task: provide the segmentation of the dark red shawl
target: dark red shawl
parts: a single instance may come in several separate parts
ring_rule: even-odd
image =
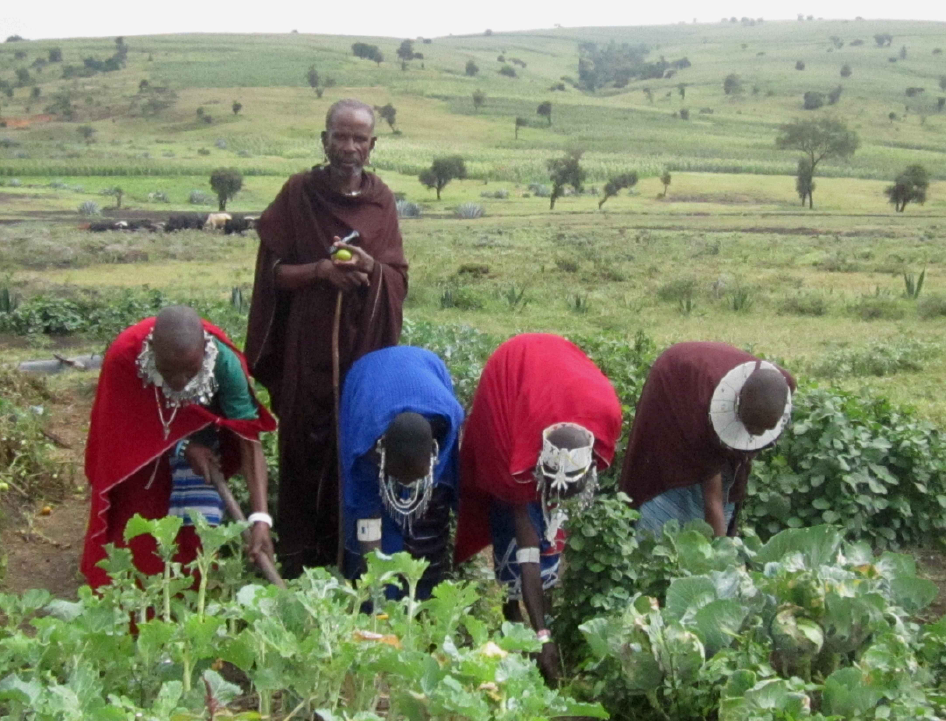
[[[687,342],[671,346],[653,364],[639,400],[623,465],[620,488],[632,498],[633,507],[637,507],[667,490],[701,483],[715,475],[731,460],[738,468],[736,483],[730,493],[730,502],[743,501],[746,483],[755,451],[738,451],[724,446],[714,431],[709,415],[710,401],[719,382],[727,373],[738,365],[759,359],[746,352],[724,343]],[[780,368],[793,393],[796,385],[792,375]]]
[[[137,374],[136,360],[144,340],[153,327],[155,318],[148,318],[122,332],[109,347],[104,359],[93,406],[85,457],[85,472],[92,488],[90,516],[80,568],[93,588],[109,582],[108,575],[95,565],[106,556],[104,545],[110,541],[122,546],[123,523],[137,513],[149,518],[161,518],[167,514],[171,482],[169,467],[164,454],[181,439],[211,424],[244,438],[258,440],[259,433],[276,430],[275,419],[258,403],[258,420],[229,420],[196,403],[181,408],[172,422],[170,436],[166,440],[157,410],[153,385],[146,386]],[[163,569],[160,560],[154,553],[154,539],[148,536],[132,542],[136,566],[145,573],[158,573]],[[239,447],[230,433],[221,435],[225,476],[231,475],[239,466]],[[222,331],[204,320],[205,329],[233,349],[248,376],[245,360]]]
[[[364,353],[397,344],[401,331],[403,302],[407,289],[407,270],[393,194],[377,176],[365,172],[360,196],[352,198],[336,193],[329,187],[327,170],[319,166],[310,171],[292,176],[258,221],[258,232],[261,239],[245,350],[253,374],[270,392],[273,409],[285,423],[290,422],[296,408],[332,396],[332,359],[331,338],[337,290],[325,282],[289,293],[276,289],[274,269],[278,263],[305,264],[328,258],[334,236],[344,237],[353,229],[361,233],[360,246],[376,260],[369,288],[346,294],[343,305],[339,355],[342,373]]]
[[[537,485],[531,476],[542,447],[542,430],[559,422],[578,423],[595,435],[595,451],[599,468],[607,467],[613,458],[621,430],[621,405],[609,380],[576,345],[559,336],[547,334],[521,334],[503,343],[491,356],[484,367],[465,428],[461,451],[461,490],[456,551],[457,561],[463,562],[490,543],[488,516],[490,497],[512,504],[522,504],[537,500]]]

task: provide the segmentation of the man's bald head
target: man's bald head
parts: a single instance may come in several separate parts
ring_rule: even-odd
[[[199,315],[191,308],[184,306],[170,306],[161,310],[157,316],[152,335],[152,348],[154,353],[155,365],[167,385],[174,390],[181,390],[200,370],[204,357],[205,339],[203,326]]]
[[[782,373],[773,368],[758,368],[748,377],[739,394],[738,417],[751,435],[760,435],[776,427],[784,415],[789,396],[789,386]]]
[[[389,425],[384,435],[383,443],[385,449],[386,473],[396,478],[402,483],[412,483],[429,474],[433,444],[433,435],[430,422],[422,415],[412,412],[405,412],[396,416]]]
[[[376,122],[374,110],[372,106],[353,98],[347,98],[338,101],[331,106],[326,114],[325,127],[326,132],[331,132],[333,128],[333,123],[337,116],[345,112],[353,112],[361,114],[367,114],[370,118],[370,125],[373,131]]]

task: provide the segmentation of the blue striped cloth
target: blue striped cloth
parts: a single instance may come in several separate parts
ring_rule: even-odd
[[[218,525],[222,522],[223,502],[215,487],[206,483],[201,475],[196,474],[185,460],[171,455],[169,460],[172,478],[172,489],[169,505],[168,515],[182,517],[185,526],[194,524],[190,513],[197,512],[202,514],[210,525]]]
[[[672,519],[677,520],[682,526],[691,521],[705,518],[703,492],[701,484],[687,486],[668,490],[644,503],[639,509],[641,516],[636,525],[637,532],[647,532],[659,537],[663,524]],[[729,494],[734,482],[734,478],[731,472],[723,473],[723,492],[725,519],[727,528],[734,514],[735,504],[728,502]]]

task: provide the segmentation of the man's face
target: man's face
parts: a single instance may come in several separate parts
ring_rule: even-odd
[[[204,356],[204,348],[197,348],[192,353],[170,354],[162,354],[156,350],[154,360],[156,369],[161,375],[166,385],[174,391],[182,391],[191,380],[195,377],[202,367]]]
[[[370,112],[361,109],[343,108],[334,114],[330,128],[322,133],[323,148],[331,166],[347,175],[360,174],[367,162],[376,140],[373,134],[374,129]]]

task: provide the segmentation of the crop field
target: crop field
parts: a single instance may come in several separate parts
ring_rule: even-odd
[[[894,21],[754,21],[646,28],[580,28],[418,39],[405,69],[395,55],[401,40],[307,35],[182,35],[125,37],[123,66],[83,73],[116,53],[115,38],[0,43],[0,717],[19,719],[539,719],[563,717],[653,721],[946,719],[946,427],[946,108],[946,33],[942,24]],[[253,233],[87,231],[87,223],[211,212],[218,206],[208,178],[216,167],[236,167],[245,179],[226,210],[258,215],[291,175],[323,160],[319,134],[330,103],[351,96],[397,109],[394,126],[379,120],[372,168],[400,198],[418,207],[399,221],[411,270],[403,342],[428,347],[447,359],[460,400],[468,405],[486,357],[503,339],[523,331],[557,332],[576,341],[612,379],[625,410],[625,438],[648,367],[662,349],[682,340],[721,340],[777,361],[799,378],[792,427],[756,463],[740,539],[713,539],[702,522],[646,539],[632,533],[636,515],[616,493],[614,470],[603,475],[601,498],[570,528],[563,587],[556,592],[552,632],[563,654],[562,684],[548,689],[529,655],[540,647],[532,630],[501,620],[501,595],[485,557],[454,574],[429,601],[384,599],[386,583],[416,584],[423,567],[406,556],[371,559],[365,582],[353,588],[321,568],[280,591],[248,571],[235,525],[201,529],[204,550],[192,570],[171,563],[165,577],[141,578],[120,551],[108,563],[115,583],[99,597],[82,588],[76,570],[88,505],[82,460],[96,373],[73,370],[42,379],[14,371],[18,362],[102,351],[119,330],[170,303],[189,303],[242,344],[259,238]],[[860,139],[852,157],[827,158],[816,167],[812,210],[802,205],[794,183],[800,152],[775,147],[781,125],[812,117],[842,120]],[[682,60],[671,75],[588,89],[578,72],[591,44],[645,46],[646,62]],[[926,201],[896,212],[883,192],[906,167],[917,163],[930,172]],[[584,186],[550,202],[549,160],[580,149]],[[460,154],[468,172],[436,194],[416,178],[434,158]],[[169,558],[175,519],[135,522],[131,532],[152,532]],[[632,171],[639,181],[601,204],[607,180]],[[805,111],[802,96],[840,87],[838,102]],[[383,63],[353,57],[355,42],[379,45]],[[481,205],[482,218],[459,218],[463,204]],[[186,574],[195,569],[209,582],[192,589]],[[739,92],[723,91],[729,75],[738,75]],[[320,76],[319,93],[306,80],[313,66]],[[535,112],[550,100],[550,118]]]

